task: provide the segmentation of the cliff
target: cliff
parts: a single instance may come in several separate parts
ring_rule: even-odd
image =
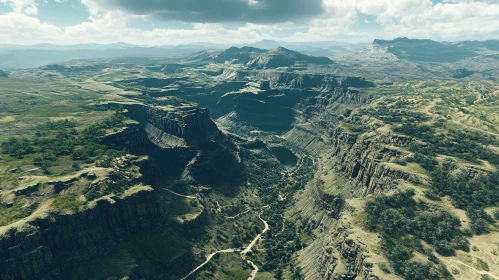
[[[210,118],[207,110],[192,106],[152,106],[137,102],[108,102],[100,105],[106,108],[121,109],[132,119],[125,122],[124,127],[116,128],[100,140],[110,148],[125,149],[141,157],[129,155],[113,159],[105,157],[75,174],[57,178],[12,190],[11,197],[22,196],[27,199],[38,199],[40,203],[34,204],[34,211],[26,218],[0,228],[0,280],[27,279],[57,279],[62,277],[62,273],[88,262],[94,262],[107,256],[116,249],[118,244],[129,236],[151,232],[165,231],[171,217],[170,201],[161,195],[162,190],[173,185],[184,187],[200,185],[213,188],[224,194],[234,194],[244,178],[244,167],[238,155],[239,147],[220,131]],[[201,207],[196,217],[178,226],[190,231],[191,223],[204,223],[206,216]],[[139,267],[129,272],[138,279],[144,278]],[[188,251],[178,253],[178,261],[182,262],[190,256]],[[180,274],[190,267],[183,265]]]
[[[163,141],[156,143],[160,146],[178,146],[185,142],[189,145],[196,145],[202,142],[213,141],[220,133],[214,122],[210,118],[208,110],[193,106],[188,105],[182,106],[156,106],[139,103],[123,103],[109,102],[101,105],[116,109],[120,107],[125,108],[128,112],[129,117],[138,122],[150,132],[159,134],[150,138],[160,140],[164,137]],[[161,135],[163,133],[168,135]]]
[[[246,64],[250,67],[259,68],[274,68],[292,66],[296,64],[313,64],[322,65],[333,64],[332,60],[326,57],[318,57],[310,56],[281,47],[278,47],[267,52],[259,55],[255,59]]]
[[[242,79],[257,80],[257,81],[266,80],[270,81],[271,87],[276,88],[283,88],[318,89],[321,91],[331,91],[339,86],[344,88],[353,87],[363,88],[366,87],[374,87],[374,83],[359,77],[345,77],[326,74],[320,74],[300,73],[283,71],[269,70],[241,70],[225,69],[221,76],[221,78],[229,81]]]
[[[270,50],[269,51],[251,47],[244,47],[240,48],[234,47],[227,49],[214,56],[213,61],[217,63],[224,63],[228,62],[238,64],[243,64],[251,68],[274,68],[292,66],[296,64],[316,64],[320,65],[329,64],[333,64],[333,61],[326,57],[316,57],[307,55],[281,47]]]
[[[151,188],[147,188],[121,197],[113,197],[96,201],[94,206],[84,211],[73,214],[60,214],[37,218],[19,228],[13,228],[0,235],[0,279],[55,279],[59,277],[61,270],[78,265],[85,261],[93,260],[109,253],[114,249],[119,241],[130,235],[138,232],[157,228],[162,214]]]
[[[137,153],[148,153],[150,162],[145,170],[150,184],[181,179],[189,183],[209,185],[228,192],[236,191],[238,183],[244,179],[244,167],[238,155],[238,147],[234,144],[221,132],[210,118],[208,110],[193,106],[169,107],[152,106],[139,103],[107,103],[102,105],[114,108],[120,107],[126,109],[128,116],[137,122],[116,135],[109,135],[107,141],[111,146],[119,145]],[[221,176],[212,176],[217,173]]]

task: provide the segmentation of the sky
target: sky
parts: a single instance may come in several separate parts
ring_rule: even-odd
[[[251,43],[266,39],[292,42],[335,41],[357,43],[366,43],[376,39],[391,39],[399,37],[420,38],[447,41],[499,39],[499,0],[0,0],[0,44],[31,44],[46,43],[67,45],[93,43],[106,44],[120,42],[141,45],[172,45],[203,42],[230,44]]]

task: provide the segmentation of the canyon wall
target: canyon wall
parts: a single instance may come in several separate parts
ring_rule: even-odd
[[[142,231],[156,229],[162,216],[161,208],[157,203],[152,189],[146,189],[121,198],[114,197],[110,200],[104,199],[98,200],[92,208],[73,214],[61,214],[38,218],[25,224],[18,228],[11,229],[0,236],[0,279],[4,280],[19,279],[56,279],[63,269],[74,267],[83,262],[98,259],[113,251],[119,241],[132,234]]]

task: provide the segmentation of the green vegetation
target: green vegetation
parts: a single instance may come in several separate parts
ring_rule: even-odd
[[[490,270],[489,267],[488,263],[484,261],[481,259],[477,259],[477,261],[476,265],[478,269],[484,271],[488,271]]]
[[[469,251],[469,244],[465,237],[465,233],[459,229],[460,220],[444,211],[431,209],[423,202],[416,202],[413,197],[415,194],[413,189],[390,196],[383,195],[366,204],[367,217],[365,224],[367,229],[381,234],[382,238],[383,249],[396,273],[407,279],[443,279],[451,278],[447,270],[439,262],[430,249],[424,249],[422,241],[432,246],[440,255],[449,256],[455,254],[455,250],[462,250]],[[429,262],[423,263],[411,260],[416,252],[427,256]]]
[[[458,208],[465,210],[471,221],[471,229],[476,234],[481,234],[489,232],[489,223],[493,223],[493,219],[484,210],[485,208],[498,205],[499,201],[499,172],[488,174],[479,174],[475,176],[471,176],[467,173],[461,172],[457,174],[452,174],[456,166],[449,162],[445,162],[432,173],[432,180],[431,189],[436,195],[440,196],[449,195],[452,199],[453,204]]]
[[[84,202],[75,198],[72,198],[63,196],[59,196],[54,199],[54,200],[51,205],[54,209],[72,212],[76,212],[79,210],[81,210],[84,205]]]
[[[32,144],[28,139],[24,137],[19,139],[17,138],[12,137],[5,141],[0,144],[2,151],[2,153],[7,154],[8,154],[13,157],[15,157],[22,158],[24,155],[29,154],[34,152],[34,149]]]
[[[30,210],[29,209],[25,207],[26,201],[25,199],[21,198],[16,198],[13,204],[8,207],[5,206],[0,204],[0,227],[3,226],[10,224],[10,223],[19,219],[23,218],[28,215]]]
[[[107,129],[119,127],[125,118],[122,114],[118,113],[104,119],[100,122],[89,126],[79,131],[75,129],[77,123],[69,120],[53,121],[46,122],[45,124],[36,126],[37,131],[33,139],[29,139],[25,137],[19,138],[12,137],[0,144],[3,153],[13,157],[22,158],[27,155],[33,155],[33,164],[40,167],[44,173],[49,174],[51,166],[62,156],[71,156],[74,161],[83,161],[87,163],[92,163],[106,155],[110,157],[115,157],[121,155],[121,152],[111,149],[100,141],[105,134]],[[78,166],[77,162],[74,166]]]
[[[227,272],[227,276],[223,279],[226,280],[246,280],[250,277],[250,273],[247,271],[240,269],[232,269]]]

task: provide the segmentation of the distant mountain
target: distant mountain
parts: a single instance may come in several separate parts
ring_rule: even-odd
[[[365,58],[371,62],[381,57],[398,60],[421,62],[454,62],[480,55],[488,55],[490,59],[495,59],[499,50],[499,40],[480,41],[466,41],[453,43],[403,38],[398,38],[393,40],[376,40],[371,44],[355,44],[332,41],[304,42],[289,42],[270,40],[263,40],[255,43],[234,45],[235,49],[230,48],[231,45],[206,43],[201,42],[175,46],[140,46],[123,43],[103,44],[54,45],[50,44],[18,45],[0,44],[0,69],[11,71],[34,68],[49,64],[54,64],[73,60],[101,58],[136,57],[184,57],[188,56],[193,59],[192,53],[197,55],[196,61],[210,61],[216,57],[220,60],[229,61],[224,56],[230,57],[230,51],[239,52],[240,63],[245,64],[259,57],[253,66],[267,67],[276,61],[281,59],[280,65],[285,65],[287,60],[297,61],[302,60],[311,62],[313,56],[322,57],[329,57],[352,54],[362,54],[358,57],[350,56],[351,59],[357,60]],[[274,50],[280,47],[308,57],[300,58],[295,54],[288,53],[277,56],[279,52],[267,52],[267,50]],[[312,63],[331,63],[322,58]],[[266,58],[259,56],[266,52]]]
[[[8,73],[4,71],[0,70],[0,77],[8,77]]]
[[[331,41],[302,42],[289,42],[269,40],[262,40],[262,41],[247,45],[248,46],[264,49],[273,49],[278,47],[282,47],[296,51],[306,54],[316,56],[331,56],[350,53],[357,52],[370,45],[366,43],[358,43],[356,44]]]
[[[457,43],[443,43],[430,40],[399,38],[393,40],[375,40],[373,44],[384,48],[389,52],[393,54],[398,58],[412,61],[431,62],[454,62],[475,56],[478,54],[467,48],[462,47]]]
[[[50,64],[54,64],[72,60],[102,58],[111,58],[129,56],[152,57],[180,57],[200,51],[210,49],[206,47],[195,45],[149,47],[137,46],[122,44],[100,45],[82,45],[62,46],[43,44],[42,45],[24,46],[0,45],[0,68],[8,70],[13,70],[34,68]]]
[[[202,61],[211,60],[216,63],[223,63],[242,64],[254,68],[272,68],[285,67],[302,64],[304,65],[309,64],[323,65],[328,64],[333,64],[332,60],[326,57],[317,57],[307,55],[281,47],[278,47],[271,50],[266,50],[253,47],[232,47],[226,50],[217,52],[209,51],[202,52],[193,56],[188,60],[193,61],[197,60]]]
[[[377,81],[386,82],[416,79],[481,79],[494,80],[499,78],[499,40],[450,42],[440,42],[429,40],[401,38],[391,40],[376,40],[366,48],[358,52],[334,57],[336,71],[363,76]]]
[[[499,51],[499,40],[488,40],[486,41],[465,41],[456,43],[457,46],[461,48],[465,48],[469,50],[477,52],[484,51]]]
[[[265,50],[252,47],[240,47],[242,48],[234,47],[233,47],[221,52],[214,58],[214,62],[219,63],[229,62],[233,62],[239,64],[246,64],[253,60],[257,59],[258,57],[266,52]]]
[[[260,55],[254,60],[247,64],[251,67],[264,68],[274,68],[281,67],[292,66],[298,63],[307,64],[313,64],[320,65],[333,64],[332,60],[326,57],[318,57],[306,55],[298,52],[287,49],[282,47],[278,47]]]

